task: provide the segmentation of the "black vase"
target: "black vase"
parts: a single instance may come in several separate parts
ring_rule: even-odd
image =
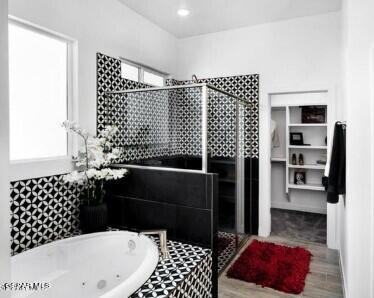
[[[105,231],[107,228],[107,205],[104,203],[97,205],[81,205],[80,210],[80,223],[81,229],[84,234]]]

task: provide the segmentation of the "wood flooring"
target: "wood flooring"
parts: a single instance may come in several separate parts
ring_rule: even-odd
[[[262,298],[285,297],[298,297],[321,298],[331,298],[344,297],[343,292],[338,252],[327,248],[325,244],[314,243],[301,240],[292,240],[277,236],[271,236],[267,238],[255,237],[251,237],[231,263],[220,276],[219,281],[219,298]],[[277,291],[270,288],[263,288],[255,284],[245,282],[238,280],[226,278],[226,272],[230,266],[240,254],[249,244],[254,239],[264,241],[268,241],[289,246],[301,246],[309,250],[313,255],[310,266],[310,272],[307,276],[304,291],[299,295],[292,295]]]

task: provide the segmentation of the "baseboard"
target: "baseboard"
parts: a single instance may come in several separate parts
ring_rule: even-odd
[[[326,210],[322,208],[309,207],[307,206],[297,205],[289,203],[276,202],[272,202],[271,205],[272,209],[273,208],[298,211],[315,213],[324,214],[326,214]]]
[[[340,249],[338,250],[339,254],[339,261],[341,277],[342,282],[343,296],[345,298],[347,298],[347,294],[346,281],[346,277],[345,277],[343,264],[342,257]]]

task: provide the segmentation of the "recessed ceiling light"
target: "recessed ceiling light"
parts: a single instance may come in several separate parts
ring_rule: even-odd
[[[190,13],[191,12],[187,9],[179,9],[177,12],[179,16],[180,16],[184,17],[189,15]]]

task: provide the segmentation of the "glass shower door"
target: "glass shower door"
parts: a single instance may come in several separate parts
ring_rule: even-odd
[[[238,182],[237,171],[238,169],[237,160],[239,145],[237,141],[237,135],[238,129],[237,116],[238,108],[236,100],[231,96],[213,89],[208,89],[208,141],[208,170],[209,172],[218,174],[218,228],[217,243],[218,265],[218,272],[221,272],[236,253],[238,243],[237,224],[237,217],[238,207],[237,202]]]

